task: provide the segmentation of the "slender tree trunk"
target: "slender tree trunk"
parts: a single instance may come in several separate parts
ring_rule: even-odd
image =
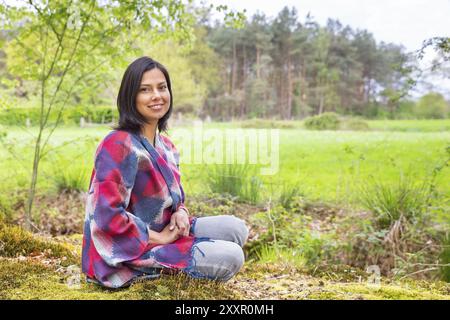
[[[41,137],[42,131],[40,131],[36,142],[34,156],[33,166],[32,173],[32,177],[29,188],[28,192],[28,196],[26,210],[26,220],[25,227],[27,230],[31,230],[32,222],[32,208],[35,195],[38,173],[39,162],[41,147]]]
[[[291,58],[289,55],[287,65],[288,76],[287,91],[287,105],[285,118],[287,119],[291,119],[292,111],[292,98],[293,92],[292,94],[293,88],[292,74],[291,65]]]
[[[237,59],[236,46],[236,42],[234,37],[233,40],[233,57],[232,70],[231,89],[231,94],[234,94],[235,88],[236,90],[237,66]]]
[[[319,115],[323,113],[324,109],[324,102],[325,90],[323,86],[320,90],[319,108],[319,110],[318,115],[319,113]]]
[[[243,55],[242,74],[242,89],[243,95],[241,103],[240,117],[242,118],[245,116],[246,112],[246,68],[247,64],[246,49],[245,45],[243,45]]]
[[[260,79],[260,68],[261,70],[260,62],[261,64],[260,59],[260,48],[258,47],[256,47],[256,75],[257,79]]]

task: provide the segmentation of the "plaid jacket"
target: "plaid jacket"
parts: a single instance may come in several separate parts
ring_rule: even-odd
[[[143,136],[117,130],[109,133],[98,146],[95,157],[95,163],[90,182],[87,200],[82,253],[82,270],[90,280],[112,288],[122,287],[135,278],[140,276],[155,277],[159,275],[155,266],[189,270],[193,268],[192,253],[195,243],[206,239],[195,238],[191,235],[187,237],[182,237],[173,243],[165,245],[149,244],[149,229],[159,232],[170,222],[171,214],[184,206],[184,193],[180,183],[179,162],[179,155],[174,145],[167,137],[157,134],[154,148]],[[195,218],[190,217],[191,224],[195,224]]]

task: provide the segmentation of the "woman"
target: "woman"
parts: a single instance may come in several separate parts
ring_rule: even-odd
[[[127,286],[137,278],[147,277],[151,278],[158,277],[163,270],[181,271],[193,277],[226,281],[236,274],[244,263],[243,247],[248,235],[248,229],[243,221],[233,216],[219,216],[196,218],[190,215],[184,204],[184,193],[180,182],[179,155],[171,140],[159,133],[167,130],[167,122],[172,112],[173,99],[169,74],[164,66],[148,57],[141,57],[129,65],[123,77],[118,96],[119,125],[100,142],[95,157],[95,165],[92,173],[87,200],[82,257],[82,269],[89,281],[113,288]]]

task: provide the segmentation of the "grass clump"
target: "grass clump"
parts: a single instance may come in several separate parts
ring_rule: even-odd
[[[89,175],[87,166],[85,166],[83,162],[71,162],[68,160],[60,158],[55,164],[53,176],[56,189],[58,193],[67,192],[78,192],[87,190],[89,181]]]
[[[428,184],[424,183],[414,183],[411,178],[401,176],[397,184],[391,184],[378,181],[372,178],[368,183],[361,188],[360,196],[360,200],[363,206],[375,214],[378,223],[381,228],[387,228],[403,216],[408,222],[413,222],[421,219],[427,208],[432,195]]]
[[[335,130],[339,129],[340,125],[340,120],[337,114],[335,113],[327,112],[322,114],[306,118],[304,122],[304,125],[306,129],[313,130]]]
[[[234,164],[232,165],[219,165],[211,166],[207,172],[208,176],[207,181],[211,192],[221,194],[228,194],[235,197],[239,200],[255,204],[260,200],[261,196],[262,180],[256,175],[256,169],[248,165],[240,165]]]
[[[268,264],[279,263],[296,268],[298,270],[302,269],[306,266],[307,261],[303,255],[299,252],[300,250],[291,249],[283,248],[277,248],[276,246],[262,245],[260,249],[257,253],[258,263]]]

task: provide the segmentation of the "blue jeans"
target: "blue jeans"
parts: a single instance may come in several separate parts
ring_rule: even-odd
[[[249,230],[244,221],[236,217],[228,215],[201,217],[196,220],[191,231],[195,237],[208,237],[212,241],[203,241],[196,244],[193,251],[194,266],[188,270],[183,271],[194,278],[200,278],[223,281],[227,281],[231,278],[240,270],[244,263],[245,259],[242,248],[247,240]]]

